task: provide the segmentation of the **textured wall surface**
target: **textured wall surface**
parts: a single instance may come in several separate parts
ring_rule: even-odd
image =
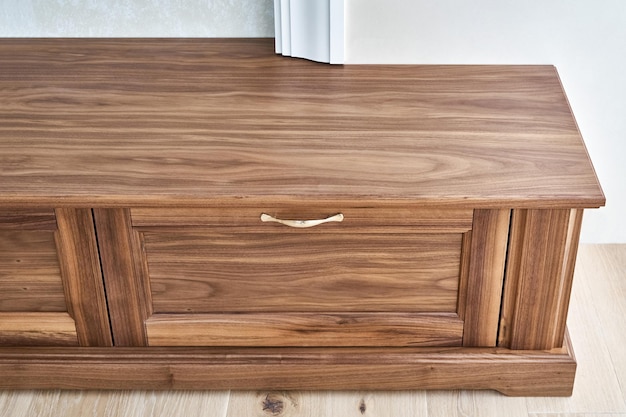
[[[0,37],[274,37],[273,8],[273,0],[0,0]]]

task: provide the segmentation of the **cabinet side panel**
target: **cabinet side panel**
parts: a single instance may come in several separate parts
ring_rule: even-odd
[[[149,292],[146,288],[147,283],[142,279],[143,263],[144,257],[141,248],[141,243],[138,235],[132,228],[129,209],[95,209],[94,211],[103,271],[110,311],[111,326],[116,346],[147,346],[147,341],[144,321],[150,315],[149,308],[150,302]]]
[[[470,261],[465,304],[465,321],[463,341],[463,346],[492,346],[496,345],[506,254],[510,216],[510,210],[476,210],[474,214],[473,230],[471,236]]]
[[[59,259],[69,313],[75,321],[78,339],[80,346],[111,346],[112,342],[106,300],[103,283],[92,215],[90,209],[69,209],[63,208],[56,210],[58,229],[56,237]]]
[[[515,210],[512,218],[511,237],[500,326],[499,346],[508,347],[512,349],[551,349],[563,346],[565,326],[582,218],[582,210],[554,209],[556,210]]]

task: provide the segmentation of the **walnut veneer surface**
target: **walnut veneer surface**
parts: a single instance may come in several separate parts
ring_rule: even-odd
[[[504,207],[598,207],[605,201],[553,66],[328,66],[274,56],[272,40],[4,40],[0,41],[0,205],[80,206],[175,205],[258,198],[279,200],[372,198],[378,201],[410,201],[422,204]]]

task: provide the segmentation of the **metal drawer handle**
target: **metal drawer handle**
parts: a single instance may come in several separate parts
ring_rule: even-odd
[[[260,218],[262,222],[275,222],[280,223],[287,226],[297,228],[307,228],[316,226],[324,223],[333,222],[342,222],[344,218],[343,214],[341,213],[335,215],[324,219],[304,220],[289,220],[279,219],[264,213],[262,213]]]

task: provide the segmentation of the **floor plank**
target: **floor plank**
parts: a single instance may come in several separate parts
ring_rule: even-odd
[[[586,281],[593,289],[593,302],[603,320],[600,327],[607,345],[612,364],[622,392],[622,397],[626,399],[626,326],[625,322],[626,312],[626,245],[605,245],[601,246],[592,246],[581,255],[584,266],[593,265],[594,281]]]
[[[174,391],[168,392],[138,391],[8,391],[0,393],[0,417],[56,417],[60,416],[75,417],[96,416],[155,417],[224,417],[229,399],[229,391],[203,392]]]
[[[232,391],[227,417],[265,417],[269,416],[294,417],[314,417],[318,416],[333,417],[395,417],[404,415],[423,416],[427,415],[426,398],[426,393],[422,391],[402,392],[366,392],[350,391],[340,392],[318,391],[278,392],[270,391],[242,392]]]
[[[95,391],[42,391],[35,394],[27,411],[27,416],[48,417],[54,417],[62,415],[75,416],[88,416],[105,415],[105,407],[106,401],[103,397],[102,393]]]
[[[445,391],[433,391],[428,394],[428,417],[499,417],[503,416],[512,417],[528,417],[525,398],[515,397],[506,397],[499,393],[491,391],[457,391],[453,392]]]
[[[32,399],[36,395],[36,391],[6,391],[4,392],[0,391],[0,417],[24,417],[28,416],[27,412],[30,406]]]
[[[565,413],[561,413],[553,414],[555,413],[546,414],[544,413],[536,414],[532,413],[534,414],[529,414],[529,417],[626,417],[626,414],[616,414],[610,413],[612,414],[598,413],[577,413],[571,414]]]
[[[185,391],[177,392],[157,391],[122,391],[106,396],[106,407],[107,413],[98,415],[146,417],[170,417],[174,416],[189,417],[225,417],[229,399],[229,391]]]

